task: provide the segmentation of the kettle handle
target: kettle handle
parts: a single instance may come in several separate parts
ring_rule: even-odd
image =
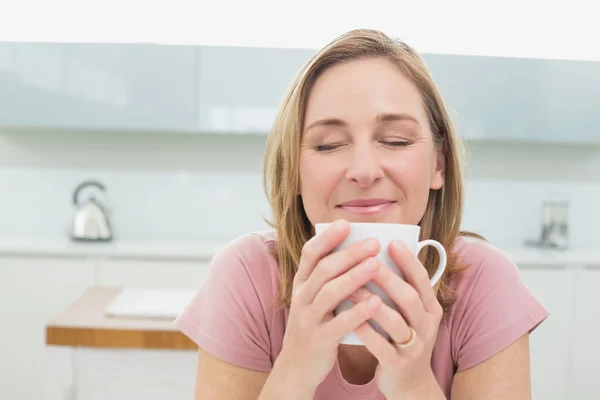
[[[93,186],[97,188],[102,191],[105,191],[105,187],[100,182],[96,181],[90,181],[92,180],[88,181],[85,181],[81,183],[76,187],[74,192],[73,195],[73,204],[77,206],[79,203],[79,195],[80,191],[86,187],[91,186]]]

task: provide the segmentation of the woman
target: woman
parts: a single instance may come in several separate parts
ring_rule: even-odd
[[[442,100],[421,57],[407,45],[373,30],[356,30],[339,37],[315,55],[299,73],[285,97],[268,141],[265,157],[265,182],[274,217],[274,233],[251,233],[232,242],[214,257],[207,277],[195,299],[175,323],[199,345],[196,398],[225,400],[348,399],[530,399],[528,334],[549,315],[520,280],[517,268],[506,255],[473,234],[460,233],[463,197],[459,141]],[[348,235],[348,221],[419,224],[424,238],[435,238],[449,250],[448,268],[434,289],[427,280],[437,265],[436,252],[423,251],[418,260],[399,243],[388,250],[405,275],[406,281],[373,263],[371,257],[379,252],[379,244],[366,241],[328,255]],[[370,280],[377,284],[399,305],[397,312],[361,287]],[[354,330],[365,346],[340,345],[341,337]],[[334,317],[331,310],[348,297],[356,306]],[[372,318],[394,339],[388,342],[365,322]],[[338,221],[320,235],[314,236],[315,223]]]

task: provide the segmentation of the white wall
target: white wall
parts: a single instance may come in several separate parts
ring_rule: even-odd
[[[98,179],[107,186],[115,234],[122,240],[226,240],[250,230],[267,228],[261,218],[269,213],[262,189],[261,162],[265,138],[256,136],[216,136],[161,134],[128,134],[40,132],[0,132],[0,238],[35,240],[65,239],[72,214],[71,196],[73,188],[84,179]],[[584,146],[480,143],[470,144],[471,157],[468,171],[464,228],[478,231],[502,246],[520,246],[526,238],[539,235],[540,202],[549,197],[565,198],[571,202],[572,247],[600,247],[600,236],[595,229],[600,223],[600,147]]]

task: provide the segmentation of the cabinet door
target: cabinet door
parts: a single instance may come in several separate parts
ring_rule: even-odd
[[[543,80],[542,92],[537,100],[542,111],[540,125],[538,129],[539,135],[543,135],[544,139],[552,141],[590,143],[600,143],[600,133],[598,129],[590,128],[598,126],[600,118],[600,62],[596,61],[566,60],[543,60],[540,75]]]
[[[193,289],[198,288],[204,279],[208,269],[209,261],[204,262],[190,261],[182,261],[122,259],[106,259],[98,261],[96,277],[96,283],[100,286],[112,286],[157,289]]]
[[[47,323],[64,310],[94,283],[94,270],[92,262],[81,259],[72,259],[16,258],[0,257],[0,291],[2,298],[0,305],[0,319],[1,323],[0,336],[0,399],[42,399],[45,391],[46,373],[45,328]]]
[[[600,106],[600,61],[557,60],[524,58],[435,54],[423,54],[424,58],[432,73],[433,77],[449,107],[460,133],[468,139],[556,142],[600,143],[600,132],[589,127],[598,125],[600,118],[597,110]]]
[[[600,317],[598,297],[600,285],[600,265],[595,268],[589,268],[579,271],[576,281],[575,291],[576,295],[574,317],[571,326],[571,339],[573,343],[573,366],[571,374],[572,381],[570,398],[580,400],[595,400],[600,399],[600,386],[597,381],[600,371],[600,343]]]
[[[72,44],[0,43],[0,126],[28,128],[99,130],[187,131],[192,129],[193,111],[194,47],[141,44]]]
[[[532,334],[530,338],[532,393],[532,399],[557,400],[566,400],[579,397],[568,396],[568,381],[570,370],[569,363],[570,357],[570,336],[573,284],[573,271],[567,268],[532,266],[520,266],[522,279],[534,294],[549,311],[550,315]]]
[[[198,73],[197,82],[197,115],[199,128],[203,131],[211,133],[268,133],[271,128],[275,115],[287,89],[291,84],[295,76],[315,52],[315,50],[236,47],[216,47],[202,46],[197,51],[197,69]]]
[[[76,386],[75,399],[80,400],[130,400],[134,399],[155,400],[188,400],[193,398],[198,355],[197,351],[161,350],[96,349],[82,348],[76,350],[73,358],[76,378]]]
[[[488,140],[541,139],[539,130],[540,112],[540,94],[543,89],[542,61],[515,58],[440,54],[425,54],[423,57],[429,68],[438,87],[448,106],[459,131],[465,138]]]

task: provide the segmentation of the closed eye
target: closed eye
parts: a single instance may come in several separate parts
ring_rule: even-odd
[[[382,144],[393,147],[405,147],[411,144],[411,142],[407,141],[381,141]]]
[[[344,145],[344,143],[332,143],[330,144],[323,144],[314,146],[314,150],[320,152],[325,152],[334,150]]]

